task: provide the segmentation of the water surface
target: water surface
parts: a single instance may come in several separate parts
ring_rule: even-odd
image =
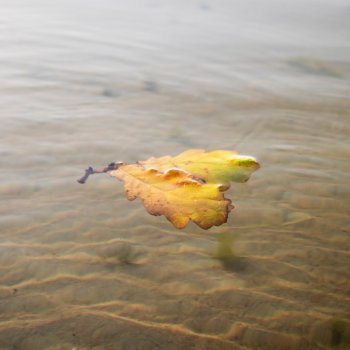
[[[283,1],[159,1],[86,1],[0,0],[1,81],[0,148],[0,349],[308,349],[347,348],[350,341],[349,231],[350,197],[349,181],[350,89],[350,5],[344,0]],[[174,155],[190,148],[232,149],[258,158],[263,167],[245,184],[234,184],[228,193],[236,207],[226,225],[206,231],[191,225],[179,232],[165,218],[148,216],[139,201],[129,202],[124,197],[122,184],[106,175],[92,177],[84,187],[75,182],[89,164],[100,168],[112,161],[132,162],[166,154]],[[213,257],[221,236],[230,237],[236,259],[229,267]]]

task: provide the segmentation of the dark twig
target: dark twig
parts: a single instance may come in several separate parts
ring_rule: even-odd
[[[85,175],[76,181],[79,182],[77,183],[83,184],[85,183],[90,175],[100,173],[106,173],[106,172],[118,169],[118,167],[122,164],[124,163],[120,162],[116,162],[118,163],[112,162],[106,167],[102,169],[93,169],[91,166],[85,170]]]

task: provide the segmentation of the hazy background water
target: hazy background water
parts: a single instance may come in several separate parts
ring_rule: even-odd
[[[68,1],[0,0],[0,164],[0,349],[301,349],[348,348],[350,341],[349,177],[350,11],[348,0],[277,1],[191,0]],[[246,184],[236,184],[228,191],[236,206],[226,225],[205,232],[192,225],[180,232],[163,218],[147,215],[139,201],[129,202],[124,198],[122,184],[106,175],[96,176],[83,186],[75,182],[89,164],[98,167],[117,160],[132,162],[166,154],[174,155],[189,148],[231,149],[257,157],[263,166]],[[233,246],[235,261],[227,267],[211,256],[228,246]]]

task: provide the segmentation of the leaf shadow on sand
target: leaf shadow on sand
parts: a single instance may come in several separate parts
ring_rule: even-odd
[[[217,244],[215,249],[213,253],[211,254],[213,258],[219,261],[223,268],[227,271],[238,273],[243,273],[249,271],[252,264],[250,260],[246,257],[237,256],[234,249],[234,244],[238,237],[238,235],[229,233],[230,232],[225,232],[218,235],[217,240]]]

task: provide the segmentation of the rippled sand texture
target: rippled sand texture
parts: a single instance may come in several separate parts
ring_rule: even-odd
[[[0,349],[40,350],[45,349],[141,349],[348,349],[350,342],[350,203],[349,92],[350,70],[347,15],[350,9],[346,1],[319,1],[309,17],[313,1],[308,6],[298,1],[285,3],[269,0],[264,5],[225,1],[212,2],[128,1],[127,5],[105,0],[97,5],[76,0],[71,2],[15,1],[4,4],[0,36],[4,43],[0,58],[2,64],[0,150]],[[246,184],[234,184],[228,193],[236,207],[226,225],[205,232],[192,225],[179,232],[165,218],[148,216],[139,201],[129,202],[125,199],[121,183],[106,175],[95,175],[83,186],[75,183],[89,164],[98,167],[119,160],[132,162],[154,156],[178,153],[188,148],[231,149],[257,157],[263,166]],[[284,5],[290,16],[283,17]]]

